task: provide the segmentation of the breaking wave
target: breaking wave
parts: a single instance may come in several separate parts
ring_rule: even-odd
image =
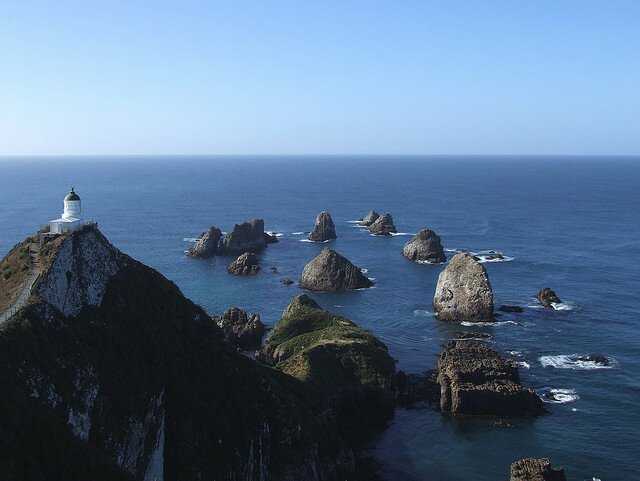
[[[463,321],[462,320],[461,325],[466,326],[498,326],[508,324],[512,324],[517,325],[518,323],[514,321],[508,320],[510,321],[495,321],[491,322],[491,321],[487,322],[479,321]]]
[[[184,242],[189,242],[194,243],[199,239],[197,238],[185,237],[181,240]]]
[[[574,402],[579,399],[579,395],[577,394],[575,390],[562,388],[554,389],[548,388],[547,387],[536,390],[536,393],[544,402],[558,404],[565,404]]]
[[[609,363],[599,363],[591,360],[579,359],[587,356],[575,354],[569,355],[541,356],[539,360],[543,367],[552,367],[558,369],[583,370],[614,369],[613,368],[618,366],[618,362],[612,358],[607,358]]]

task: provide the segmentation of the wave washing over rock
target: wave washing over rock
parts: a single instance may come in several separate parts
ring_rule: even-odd
[[[586,355],[571,354],[569,355],[553,355],[541,356],[539,360],[543,367],[550,367],[558,369],[581,370],[589,370],[612,369],[618,366],[618,362],[613,358],[606,358],[607,362],[599,362],[596,360],[590,359],[590,356]]]

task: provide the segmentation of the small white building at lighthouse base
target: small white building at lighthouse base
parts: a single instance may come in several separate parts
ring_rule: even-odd
[[[75,192],[73,187],[64,199],[64,209],[61,218],[49,221],[50,234],[62,234],[75,231],[88,224],[93,222],[84,219],[82,215],[81,200],[79,196]]]

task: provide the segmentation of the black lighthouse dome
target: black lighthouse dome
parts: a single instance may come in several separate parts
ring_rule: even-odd
[[[80,198],[75,192],[73,187],[72,187],[70,192],[68,193],[64,199],[64,201],[78,201],[81,199]]]

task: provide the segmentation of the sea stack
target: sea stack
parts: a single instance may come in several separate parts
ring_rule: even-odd
[[[429,229],[423,229],[418,233],[403,247],[402,255],[408,259],[415,261],[434,263],[441,263],[446,261],[446,256],[442,247],[440,237],[433,231]]]
[[[375,210],[371,210],[364,218],[359,221],[360,225],[368,227],[374,223],[380,216]]]
[[[552,468],[549,459],[545,458],[536,459],[534,458],[527,458],[515,462],[511,464],[510,481],[566,481],[565,474],[563,468]]]
[[[375,222],[369,226],[369,231],[376,235],[387,236],[397,232],[395,225],[393,224],[393,220],[392,215],[386,212],[377,218]]]
[[[554,309],[553,304],[562,302],[561,301],[553,290],[548,287],[544,287],[536,295],[536,297],[543,306],[549,308]]]
[[[186,251],[186,255],[191,258],[208,258],[212,257],[216,254],[220,240],[222,236],[221,230],[214,226],[213,226],[203,233],[202,233],[194,245]]]
[[[247,252],[256,253],[264,250],[267,246],[264,233],[264,221],[261,219],[255,219],[241,224],[236,224],[232,230],[225,235],[221,249],[223,255],[239,255]]]
[[[323,242],[337,238],[335,226],[330,214],[325,210],[317,215],[313,231],[308,235],[308,239],[315,242]]]
[[[497,351],[482,341],[459,340],[446,343],[438,364],[437,382],[441,387],[440,406],[442,413],[475,415],[522,416],[537,416],[545,412],[542,400],[538,397],[532,389],[524,387],[520,384],[518,368],[514,361],[502,358]]]
[[[302,273],[300,287],[314,291],[331,292],[371,287],[374,284],[362,273],[361,269],[352,264],[349,260],[331,249],[325,248],[319,255],[306,265]]]
[[[257,275],[260,269],[257,257],[254,253],[246,252],[241,255],[233,262],[227,267],[229,273],[234,275],[245,276],[253,276]]]
[[[250,313],[248,316],[246,311],[233,306],[220,317],[213,317],[214,322],[222,329],[231,344],[243,350],[250,350],[260,348],[261,341],[265,331],[265,327],[258,314]]]
[[[437,318],[443,321],[462,321],[466,320],[479,321],[493,321],[493,298],[492,289],[485,268],[472,256],[466,253],[462,253],[454,256],[447,267],[440,273],[433,302]]]

